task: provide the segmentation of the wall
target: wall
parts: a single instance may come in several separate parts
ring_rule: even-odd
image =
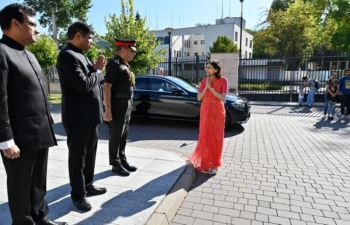
[[[221,63],[223,68],[223,72],[224,76],[228,79],[228,86],[231,93],[233,89],[235,89],[237,93],[238,89],[238,69],[239,57],[238,53],[212,53],[211,55],[211,59],[218,59]]]

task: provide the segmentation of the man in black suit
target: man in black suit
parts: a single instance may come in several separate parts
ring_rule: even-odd
[[[50,114],[45,91],[41,67],[33,54],[24,48],[36,41],[36,35],[40,32],[36,29],[35,16],[36,12],[30,7],[15,3],[4,7],[0,12],[0,23],[3,34],[0,44],[0,143],[1,155],[7,176],[8,201],[13,225],[51,225],[68,223],[53,222],[46,216],[48,212],[48,205],[45,199],[48,155],[48,148],[57,144],[52,127],[53,120]]]
[[[71,197],[77,208],[83,211],[89,211],[92,207],[86,196],[98,195],[106,193],[106,188],[100,188],[93,185],[93,181],[96,153],[99,134],[99,126],[102,122],[102,114],[101,85],[104,79],[101,72],[106,64],[106,60],[102,55],[98,57],[97,61],[92,63],[83,55],[83,51],[88,50],[92,44],[92,40],[93,32],[90,26],[83,22],[78,21],[69,26],[68,31],[68,36],[69,42],[64,50],[62,50],[58,56],[57,67],[62,93],[62,122],[67,134],[67,142],[69,150],[69,173],[71,189]]]

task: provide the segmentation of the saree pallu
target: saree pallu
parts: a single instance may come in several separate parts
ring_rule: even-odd
[[[204,96],[201,106],[200,113],[200,117],[199,136],[196,148],[193,154],[189,158],[196,170],[200,171],[221,166],[221,158],[222,154],[224,137],[225,115],[225,110],[223,102],[213,95],[211,91],[207,90]],[[221,86],[218,84],[219,87],[215,88],[216,85],[212,84],[216,91]],[[220,82],[216,82],[216,84]]]

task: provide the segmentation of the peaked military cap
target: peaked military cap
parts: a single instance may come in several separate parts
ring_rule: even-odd
[[[116,38],[115,41],[116,41],[116,45],[117,47],[120,46],[124,46],[129,47],[135,51],[137,51],[135,45],[136,47],[136,41],[132,39],[120,39]]]

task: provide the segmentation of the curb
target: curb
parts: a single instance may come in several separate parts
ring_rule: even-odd
[[[173,219],[183,202],[196,178],[196,172],[191,162],[186,159],[186,168],[182,174],[171,189],[147,222],[146,225],[169,225]]]

